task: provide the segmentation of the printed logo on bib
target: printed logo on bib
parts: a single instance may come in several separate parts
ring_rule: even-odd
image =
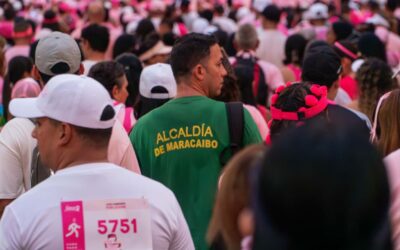
[[[214,134],[212,130],[211,126],[207,125],[203,123],[204,124],[198,125],[188,126],[176,128],[172,128],[168,130],[164,130],[157,133],[156,143],[156,147],[154,149],[154,156],[157,157],[163,154],[174,151],[178,150],[189,149],[214,149],[218,148],[218,141],[214,139]]]
[[[75,201],[61,202],[61,207],[63,228],[64,250],[98,250],[103,249],[107,250],[138,249],[144,249],[142,250],[152,249],[152,239],[149,206],[146,199],[121,199],[116,200]]]

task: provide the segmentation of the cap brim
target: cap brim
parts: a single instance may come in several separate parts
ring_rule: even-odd
[[[38,109],[37,104],[37,98],[17,98],[10,101],[9,110],[12,115],[16,117],[31,118],[35,118],[44,117],[45,115]]]

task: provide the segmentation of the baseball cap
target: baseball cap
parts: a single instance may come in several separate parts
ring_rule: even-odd
[[[321,46],[310,49],[305,56],[302,67],[302,78],[303,80],[327,86],[327,87],[331,87],[332,83],[337,80],[341,72],[341,62],[340,58],[334,51],[331,47]]]
[[[11,99],[18,98],[24,98],[35,97],[39,95],[41,90],[39,84],[32,78],[27,77],[29,78],[24,78],[16,82],[17,83],[13,86],[11,95]]]
[[[175,78],[174,78],[171,66],[168,64],[158,63],[144,68],[140,76],[139,91],[142,96],[151,99],[167,99],[172,98],[176,96],[177,88]],[[160,89],[164,91],[156,91]]]
[[[172,47],[168,46],[167,46],[161,41],[159,41],[151,48],[145,52],[139,57],[142,62],[143,60],[143,62],[150,59],[154,56],[159,55],[163,55],[168,54],[172,51]]]
[[[311,5],[307,13],[306,14],[306,18],[310,20],[321,19],[327,19],[328,17],[328,6],[322,3],[316,3],[312,5]]]
[[[115,112],[111,98],[106,89],[97,81],[89,77],[70,74],[63,74],[52,77],[37,98],[17,98],[12,100],[9,107],[11,114],[17,117],[32,118],[47,117],[59,121],[86,128],[99,129],[111,128],[114,124],[115,120]]]
[[[59,32],[53,32],[47,36],[46,36],[39,40],[36,50],[35,55],[35,64],[39,71],[47,75],[52,76],[63,73],[74,73],[78,71],[81,63],[81,53],[78,45],[76,41],[70,36],[66,34]],[[54,66],[59,63],[65,63],[66,65],[64,72],[58,72],[54,71]]]

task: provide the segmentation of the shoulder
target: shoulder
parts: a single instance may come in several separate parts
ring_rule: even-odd
[[[366,132],[366,133],[369,138],[369,129],[367,123],[357,115],[357,114],[350,110],[339,105],[332,104],[328,104],[328,114],[332,119],[333,121],[338,123],[339,124],[345,124],[354,128],[355,129],[359,129],[363,130],[360,132]]]
[[[13,118],[13,119],[7,122],[2,129],[0,134],[0,138],[3,140],[20,140],[18,139],[25,140],[30,139],[34,140],[31,136],[32,131],[34,128],[34,123],[28,119],[22,118]]]

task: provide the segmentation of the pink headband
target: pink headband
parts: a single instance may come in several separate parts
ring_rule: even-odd
[[[48,24],[57,23],[58,22],[58,18],[55,16],[54,18],[48,19],[44,19],[42,23],[44,24]]]
[[[31,36],[33,33],[32,27],[29,27],[26,31],[16,32],[13,31],[12,33],[12,37],[15,38],[22,38]]]
[[[295,112],[291,112],[283,111],[275,107],[274,107],[279,94],[286,87],[282,86],[276,90],[276,94],[273,95],[271,99],[271,115],[273,120],[288,120],[297,121],[311,118],[317,115],[322,112],[326,108],[328,104],[327,93],[327,88],[324,86],[320,86],[315,84],[311,86],[310,91],[315,95],[309,95],[305,96],[305,103],[307,107],[301,107]],[[320,97],[319,101],[316,96]],[[290,84],[285,85],[290,87]]]
[[[346,48],[338,42],[335,42],[334,45],[336,47],[341,51],[354,60],[356,60],[358,58],[357,55],[352,52]]]
[[[306,107],[300,107],[297,111],[291,112],[283,111],[275,107],[275,104],[280,94],[285,88],[290,86],[291,84],[289,81],[285,86],[281,86],[276,89],[275,94],[271,98],[271,107],[270,107],[272,119],[268,122],[268,126],[270,129],[273,120],[284,120],[299,121],[297,125],[302,125],[301,119],[302,120],[311,118],[319,114],[326,109],[328,105],[327,92],[326,86],[320,86],[314,83],[310,88],[310,92],[314,95],[305,95],[305,101]],[[269,133],[265,139],[265,144],[270,145],[271,143],[271,136]],[[316,98],[320,96],[320,99]]]

